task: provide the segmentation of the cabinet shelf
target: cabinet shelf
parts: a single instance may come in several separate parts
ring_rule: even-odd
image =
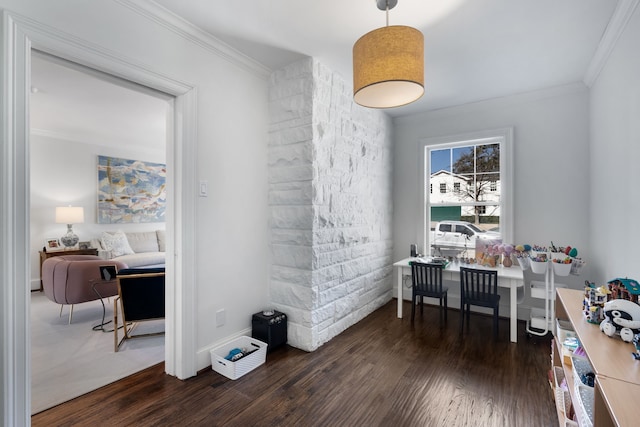
[[[583,291],[559,288],[556,292],[556,300],[555,309],[556,317],[570,322],[579,340],[596,375],[594,391],[594,427],[601,427],[615,426],[622,427],[635,425],[640,417],[640,408],[630,396],[640,396],[640,361],[636,361],[631,355],[634,351],[634,347],[629,343],[624,342],[618,338],[611,338],[602,333],[597,325],[587,322],[582,313],[582,303],[584,296]],[[553,359],[553,365],[562,367],[567,381],[572,401],[576,402],[577,398],[573,382],[573,373],[570,365],[563,363],[562,356],[562,344],[556,338],[556,346]],[[560,425],[564,425],[564,421],[558,409]]]

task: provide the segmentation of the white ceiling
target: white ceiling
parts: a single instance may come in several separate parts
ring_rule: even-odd
[[[32,64],[30,108],[30,125],[32,133],[44,135],[78,142],[109,146],[130,147],[135,145],[138,150],[153,150],[164,149],[166,142],[166,121],[169,105],[168,101],[169,97],[151,90],[41,53],[35,52],[32,56]]]
[[[387,110],[393,117],[581,81],[617,4],[615,0],[399,0],[397,6],[389,12],[389,25],[408,25],[422,30],[425,38],[425,94],[421,100],[411,105]],[[365,33],[385,25],[385,13],[377,8],[375,0],[334,0],[312,1],[291,0],[247,1],[195,0],[156,0],[157,3],[273,69],[277,69],[301,55],[312,56],[343,76],[347,82],[352,83],[352,48],[355,41]]]
[[[418,101],[407,106],[386,110],[392,116],[400,116],[582,81],[617,4],[616,0],[400,0],[397,6],[389,12],[390,25],[408,25],[420,29],[425,37],[425,95]],[[352,44],[366,32],[385,25],[385,13],[377,9],[375,0],[335,0],[313,1],[291,0],[234,1],[208,0],[154,0],[160,5],[271,69],[277,69],[304,56],[311,56],[341,75],[348,83],[352,81]],[[127,140],[142,138],[149,143],[163,133],[166,102],[122,87],[116,90],[103,80],[76,70],[66,70],[58,64],[36,58],[33,62],[32,83],[41,90],[32,97],[32,126],[57,132],[84,135],[98,132],[101,138]]]

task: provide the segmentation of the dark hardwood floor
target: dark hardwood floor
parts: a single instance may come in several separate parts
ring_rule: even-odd
[[[269,353],[265,364],[234,382],[208,369],[183,382],[164,374],[161,364],[31,417],[34,426],[128,426],[181,426],[185,425],[222,426],[557,426],[558,422],[547,375],[550,365],[550,338],[526,338],[523,323],[519,324],[518,344],[509,343],[509,321],[501,318],[499,340],[492,339],[492,317],[475,314],[463,337],[459,336],[459,311],[449,311],[448,324],[441,329],[437,307],[426,306],[422,319],[418,311],[413,327],[408,317],[397,319],[395,299],[314,352],[308,353],[287,346]],[[410,304],[405,302],[405,313],[410,313]]]

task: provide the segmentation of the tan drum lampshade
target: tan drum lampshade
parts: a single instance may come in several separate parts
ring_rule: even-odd
[[[367,33],[353,45],[354,101],[360,105],[373,108],[387,108],[396,107],[408,104],[417,100],[424,94],[424,37],[420,31],[411,27],[403,26],[386,26]]]

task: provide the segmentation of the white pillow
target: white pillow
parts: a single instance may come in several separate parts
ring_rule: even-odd
[[[134,254],[134,252],[131,248],[129,244],[126,236],[123,232],[119,230],[112,234],[105,232],[102,233],[102,237],[101,242],[104,249],[108,251],[111,251],[111,255],[114,257],[125,255]]]

